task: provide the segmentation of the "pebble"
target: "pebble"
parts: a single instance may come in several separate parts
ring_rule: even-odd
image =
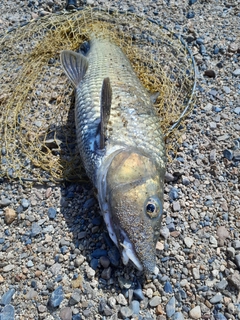
[[[200,319],[201,317],[201,311],[200,306],[195,306],[197,307],[192,308],[189,313],[191,319]]]
[[[217,235],[219,238],[220,239],[224,240],[230,236],[228,231],[225,226],[220,226],[217,230]]]
[[[234,77],[235,76],[239,76],[240,74],[240,69],[235,69],[233,72]]]
[[[11,204],[11,200],[6,198],[4,198],[0,200],[0,207],[5,207]]]
[[[102,272],[101,275],[101,279],[102,278],[106,280],[109,280],[111,278],[111,274],[112,270],[111,267],[107,267],[109,268],[105,268]]]
[[[154,296],[154,297],[150,299],[149,304],[151,307],[155,307],[161,303],[161,297],[159,296]]]
[[[99,260],[99,262],[102,266],[104,268],[108,268],[110,264],[110,262],[109,258],[105,256],[101,256]]]
[[[173,293],[173,290],[171,285],[169,281],[166,281],[165,285],[164,286],[164,291],[167,293]]]
[[[223,290],[227,287],[228,283],[229,282],[225,279],[223,279],[218,283],[217,282],[216,286],[218,290]]]
[[[210,302],[211,304],[215,304],[221,302],[223,298],[222,294],[221,293],[217,293],[217,294],[213,296],[210,300]]]
[[[119,304],[125,306],[128,304],[126,299],[123,294],[120,293],[116,298],[116,299],[118,303]]]
[[[174,315],[176,306],[176,300],[174,296],[168,301],[168,302],[166,306],[166,311],[167,317],[171,318]]]
[[[235,114],[240,115],[240,107],[236,107],[233,111],[235,112],[233,113],[237,113]]]
[[[135,300],[131,301],[131,302],[129,306],[132,311],[134,315],[138,315],[140,311],[140,305],[139,301]]]
[[[120,310],[121,315],[124,319],[132,316],[133,314],[133,310],[131,308],[127,307],[123,306],[125,307],[121,307]]]
[[[200,278],[200,272],[199,268],[194,268],[192,269],[193,277],[195,280],[199,280]]]
[[[6,293],[5,292],[2,296],[0,303],[0,305],[5,305],[10,304],[10,303],[15,292],[15,289],[11,288],[13,289],[9,289]]]
[[[30,205],[30,202],[26,199],[25,198],[21,200],[21,205],[25,211]]]
[[[49,297],[49,302],[50,306],[55,308],[58,307],[59,307],[60,303],[63,301],[64,297],[63,287],[61,286],[57,287],[51,294],[50,299]]]
[[[240,269],[240,254],[237,254],[235,257],[235,261],[238,268]]]
[[[9,304],[5,306],[4,306],[0,313],[0,319],[3,320],[14,320],[15,318],[15,311],[13,306]]]
[[[235,250],[240,250],[240,240],[234,240],[232,244]]]
[[[133,292],[134,295],[136,299],[140,300],[138,301],[144,300],[144,295],[141,289],[139,287],[137,290],[136,288]]]
[[[195,17],[195,13],[192,11],[191,11],[187,13],[187,19],[191,19]]]
[[[206,76],[210,78],[215,78],[216,76],[216,74],[214,70],[207,70],[204,72],[204,76]],[[204,54],[205,52],[202,48],[203,52]]]
[[[180,211],[181,208],[180,205],[179,201],[174,201],[173,204],[173,211],[175,212]]]
[[[3,272],[8,272],[14,269],[15,269],[15,265],[10,264],[8,265],[3,267]]]
[[[49,219],[55,219],[56,215],[57,212],[55,208],[51,207],[48,209],[48,215]]]
[[[192,238],[188,237],[185,237],[184,240],[185,245],[189,248],[191,248],[194,242]]]
[[[25,297],[27,300],[31,300],[35,299],[38,295],[38,292],[36,291],[32,288],[26,293]]]
[[[33,222],[32,225],[31,231],[31,235],[32,237],[36,237],[38,235],[42,232],[42,229],[37,222]]]
[[[177,312],[173,315],[172,320],[184,320],[184,314],[183,316],[182,312]]]
[[[59,316],[61,320],[72,320],[72,311],[70,307],[65,307],[61,309],[60,312]]]
[[[107,250],[101,249],[97,249],[93,251],[91,255],[92,257],[98,259],[102,256],[107,256],[108,254]]]
[[[16,211],[12,209],[7,207],[4,211],[5,211],[5,215],[4,220],[5,218],[5,223],[9,225],[10,224],[16,219],[17,215]]]
[[[71,296],[69,302],[70,305],[72,306],[78,303],[78,301],[79,303],[81,299],[80,290],[78,289],[74,291]]]

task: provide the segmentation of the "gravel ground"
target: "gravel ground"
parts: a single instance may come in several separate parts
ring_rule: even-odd
[[[164,207],[166,212],[157,249],[157,263],[160,271],[156,276],[147,278],[131,267],[123,267],[117,250],[110,241],[90,184],[78,185],[74,184],[45,186],[37,185],[31,187],[1,180],[0,190],[0,319],[60,319],[64,320],[93,319],[179,319],[240,319],[240,200],[239,179],[240,149],[240,106],[239,102],[240,86],[240,1],[219,1],[215,0],[165,1],[160,0],[143,2],[137,1],[134,5],[127,1],[113,2],[88,0],[87,4],[106,8],[108,6],[137,12],[154,18],[183,35],[189,44],[195,57],[198,68],[197,103],[190,117],[186,120],[187,129],[181,138],[176,158],[168,164],[166,177]],[[0,32],[25,21],[60,10],[63,6],[63,1],[11,0],[1,0]]]

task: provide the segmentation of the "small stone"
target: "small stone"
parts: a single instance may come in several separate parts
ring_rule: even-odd
[[[91,255],[93,259],[94,258],[98,259],[102,256],[107,256],[107,250],[101,249],[97,249],[93,251]]]
[[[165,181],[168,182],[172,182],[176,179],[175,178],[171,173],[167,172],[166,171],[165,177]]]
[[[29,269],[30,268],[34,266],[33,262],[31,261],[33,260],[29,260],[26,265]]]
[[[3,267],[3,272],[8,272],[14,269],[15,267],[15,265],[13,265],[9,264],[9,265]]]
[[[223,290],[227,287],[228,283],[226,279],[222,279],[219,283],[216,284],[217,289],[219,290]]]
[[[222,87],[226,94],[228,94],[232,91],[231,90],[229,87],[225,86]]]
[[[235,112],[233,113],[237,113],[235,114],[240,115],[240,107],[236,107],[233,111]]]
[[[192,269],[193,277],[195,280],[201,279],[200,278],[200,273],[199,268],[194,268]]]
[[[240,240],[235,240],[234,239],[233,244],[234,249],[239,250],[240,250]]]
[[[10,304],[12,298],[15,292],[15,289],[11,288],[13,289],[8,290],[7,292],[3,294],[0,302],[1,305],[6,305]]]
[[[169,193],[169,195],[170,199],[174,200],[178,199],[179,195],[178,194],[178,189],[177,189],[173,187],[172,187]]]
[[[209,159],[211,163],[215,163],[216,161],[216,149],[212,149],[210,152],[210,154]]]
[[[101,264],[103,268],[108,268],[110,264],[110,262],[109,258],[105,256],[101,256],[99,260],[100,266]]]
[[[61,320],[72,320],[72,311],[70,307],[65,307],[61,309],[60,312],[59,316]]]
[[[56,288],[52,293],[50,297],[49,302],[50,306],[55,308],[58,307],[63,300],[64,298],[64,294],[62,286],[60,286]]]
[[[160,229],[160,234],[166,239],[170,236],[170,232],[168,228],[165,226]]]
[[[212,247],[216,248],[218,245],[216,238],[214,236],[210,236],[209,241],[212,246]]]
[[[47,311],[47,307],[41,304],[39,306],[38,304],[38,309],[39,313],[43,313]]]
[[[48,188],[47,189],[45,195],[45,196],[47,199],[51,196],[52,192],[52,188],[50,187]]]
[[[240,254],[239,254],[235,256],[235,261],[238,268],[240,269]]]
[[[221,293],[217,293],[217,294],[213,296],[210,300],[210,302],[211,304],[215,304],[221,302],[223,298],[222,294]]]
[[[25,211],[30,205],[30,202],[26,199],[22,199],[21,201],[21,205]]]
[[[72,294],[69,301],[69,304],[72,306],[78,303],[78,301],[79,303],[81,298],[79,290],[80,289],[76,290],[72,293]]]
[[[37,291],[35,291],[32,287],[27,293],[25,296],[25,297],[27,300],[31,300],[35,299],[38,295]]]
[[[90,279],[94,277],[96,272],[95,271],[95,270],[88,266],[86,269],[87,277]]]
[[[81,255],[76,258],[74,263],[76,267],[79,267],[81,265],[83,265],[81,264],[85,261],[85,257],[82,255]]]
[[[220,226],[217,230],[217,235],[219,238],[220,239],[224,240],[229,237],[229,233],[225,226]]]
[[[227,307],[228,311],[230,314],[234,314],[235,312],[235,307],[233,303],[229,303]]]
[[[191,19],[195,17],[195,13],[192,11],[190,11],[188,12],[186,17],[188,18],[186,19]]]
[[[156,249],[160,251],[164,250],[164,244],[162,242],[158,241],[156,244]]]
[[[3,283],[4,281],[4,279],[1,275],[0,273],[0,283]]]
[[[11,204],[12,201],[6,198],[4,198],[0,200],[0,207],[5,207]]]
[[[82,289],[83,287],[83,278],[80,274],[77,278],[78,279],[72,280],[72,288],[78,288]]]
[[[235,76],[239,76],[240,74],[240,69],[235,69],[233,72],[234,77]]]
[[[171,285],[169,281],[166,281],[165,285],[164,286],[164,291],[167,293],[173,293],[173,290]]]
[[[55,219],[56,215],[57,212],[55,208],[51,207],[48,209],[48,215],[49,219]]]
[[[185,237],[184,240],[185,245],[189,248],[191,248],[194,242],[192,238],[188,237]]]
[[[223,156],[230,161],[233,159],[233,152],[231,150],[225,149],[223,152]]]
[[[154,296],[154,297],[150,299],[149,304],[151,307],[155,307],[161,303],[161,297],[159,296]]]
[[[184,320],[184,316],[181,312],[177,312],[173,315],[172,320]]]
[[[15,314],[14,316],[15,312],[14,307],[12,305],[8,304],[9,305],[4,306],[0,313],[0,319],[3,320],[11,320],[15,319]]]
[[[166,306],[166,311],[167,317],[171,318],[174,315],[176,306],[176,300],[174,296],[168,301],[168,302]]]
[[[17,215],[17,212],[16,214],[15,210],[12,209],[7,207],[4,211],[5,211],[5,222],[6,224],[10,224],[16,219]]]
[[[135,300],[134,300],[130,303],[129,307],[132,311],[134,315],[138,315],[140,311],[140,305],[139,301]]]
[[[123,294],[120,293],[116,298],[116,299],[118,303],[119,304],[125,306],[128,304],[126,299]]]
[[[215,78],[216,76],[216,74],[214,70],[207,70],[204,72],[204,76],[206,76],[210,78]]]
[[[216,122],[214,122],[210,121],[209,124],[209,126],[211,130],[215,130],[217,127],[217,126]]]
[[[128,307],[124,307],[126,306],[120,308],[120,312],[122,316],[124,319],[132,316],[133,315],[133,311]]]
[[[191,319],[200,319],[201,317],[201,311],[200,306],[198,306],[194,307],[194,308],[190,310],[189,314]]]
[[[111,278],[111,269],[112,271],[111,267],[107,267],[109,268],[106,268],[102,271],[101,276],[103,279],[108,280]]]
[[[173,211],[176,212],[176,211],[180,211],[181,207],[180,209],[180,205],[179,201],[174,201],[173,204]]]
[[[164,314],[164,310],[163,310],[161,305],[159,304],[156,308],[156,314],[158,315],[160,315]]]
[[[144,300],[144,295],[142,291],[142,289],[138,288],[134,290],[133,293],[136,299],[140,300],[138,301]]]
[[[32,225],[31,232],[31,236],[34,237],[38,235],[42,232],[42,229],[37,222],[33,222]]]

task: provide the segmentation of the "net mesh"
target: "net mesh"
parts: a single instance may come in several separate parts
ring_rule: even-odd
[[[89,9],[85,9],[72,13],[61,13],[32,21],[1,36],[0,41],[0,131],[1,161],[0,176],[4,177],[42,181],[80,180],[84,179],[84,173],[79,156],[76,144],[74,116],[74,97],[73,90],[60,65],[59,56],[62,49],[77,50],[82,42],[89,40],[94,32],[109,38],[121,47],[130,60],[133,67],[144,86],[151,92],[160,92],[159,96],[155,104],[163,132],[168,139],[167,149],[171,149],[175,140],[179,137],[178,125],[190,110],[195,80],[195,70],[193,58],[185,44],[171,32],[152,21],[133,14]]]

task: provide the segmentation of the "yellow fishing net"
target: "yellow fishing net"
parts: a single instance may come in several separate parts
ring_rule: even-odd
[[[150,92],[160,92],[156,105],[163,131],[166,137],[171,133],[177,134],[180,121],[190,109],[193,91],[195,84],[195,72],[194,61],[185,44],[172,33],[151,20],[143,18],[133,14],[89,9],[86,9],[72,13],[60,13],[33,21],[12,31],[0,36],[0,145],[0,177],[5,177],[23,179],[33,179],[39,181],[50,180],[54,181],[63,180],[76,180],[83,179],[83,172],[76,144],[74,117],[74,99],[73,90],[61,67],[59,60],[60,51],[64,49],[77,50],[83,41],[89,40],[93,32],[105,35],[119,45],[131,61],[132,65],[143,84]],[[169,149],[172,143],[168,143]]]

